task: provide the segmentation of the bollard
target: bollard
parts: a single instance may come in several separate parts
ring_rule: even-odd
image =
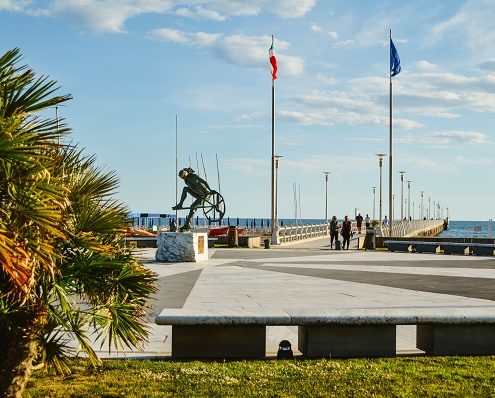
[[[269,239],[265,239],[264,242],[264,248],[266,249],[270,249],[270,241]]]
[[[228,231],[228,246],[231,247],[238,247],[238,231],[236,226],[229,226]]]
[[[365,242],[365,249],[368,250],[375,250],[376,248],[376,241],[375,243],[376,232],[374,228],[368,228],[366,229]]]

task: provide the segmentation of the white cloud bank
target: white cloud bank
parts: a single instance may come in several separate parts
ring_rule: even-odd
[[[4,10],[27,13],[34,16],[67,18],[88,31],[95,32],[111,32],[118,33],[125,32],[125,24],[129,19],[146,14],[161,14],[174,13],[183,17],[198,19],[204,19],[221,22],[233,16],[254,16],[266,11],[282,18],[298,18],[304,16],[314,7],[316,0],[252,0],[248,1],[240,0],[196,0],[188,2],[183,0],[50,0],[41,5],[37,1],[23,0],[0,0],[0,11]]]
[[[201,32],[189,32],[165,28],[150,31],[148,34],[150,38],[158,41],[169,42],[174,42],[179,44],[195,46],[208,49],[213,52],[221,58],[229,62],[246,67],[250,67],[267,69],[267,55],[268,47],[267,43],[271,43],[271,36],[249,36],[240,34],[232,35],[226,35]],[[278,53],[277,51],[277,61],[279,65],[280,75],[285,74],[291,76],[301,75],[304,70],[304,63],[301,58]],[[277,49],[283,50],[289,47],[288,43],[279,39],[277,42]]]

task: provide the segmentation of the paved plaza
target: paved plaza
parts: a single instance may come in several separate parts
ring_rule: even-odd
[[[369,308],[398,307],[489,306],[495,303],[495,258],[436,254],[394,253],[384,251],[330,250],[328,239],[318,239],[286,246],[274,246],[270,249],[209,249],[209,261],[194,263],[159,263],[154,260],[155,249],[141,249],[138,253],[144,263],[158,275],[158,292],[150,302],[151,306],[147,320],[152,332],[149,341],[140,352],[122,352],[118,356],[134,357],[166,357],[171,355],[171,327],[154,325],[155,316],[164,308],[187,308],[239,310],[313,308]],[[293,348],[297,348],[297,326],[267,327],[267,355],[275,355],[280,341],[287,338],[292,344]],[[415,347],[415,326],[397,326],[397,354],[420,353]],[[102,357],[108,356],[108,352],[99,352]]]

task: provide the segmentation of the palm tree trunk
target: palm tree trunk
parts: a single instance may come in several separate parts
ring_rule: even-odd
[[[0,368],[0,397],[18,398],[22,397],[27,382],[31,374],[33,366],[33,362],[37,354],[37,345],[33,331],[35,324],[39,324],[39,319],[31,320],[31,324],[26,327],[7,330],[5,326],[0,327],[0,354],[2,365]]]

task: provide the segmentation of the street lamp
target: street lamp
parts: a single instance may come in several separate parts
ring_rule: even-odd
[[[328,177],[331,172],[330,171],[326,171],[322,173],[326,174],[325,175],[326,192],[325,193],[325,221],[327,225],[328,223],[328,178],[330,177]]]
[[[430,210],[430,201],[431,197],[428,197],[428,219],[432,218],[431,217]]]
[[[376,209],[375,201],[376,193],[375,195],[376,189],[375,185],[373,188],[372,186],[373,194],[373,220],[377,219],[375,217],[375,207]]]
[[[412,218],[414,221],[415,217],[415,203],[413,200],[412,205],[413,210],[412,214]]]
[[[423,212],[423,197],[424,191],[420,191],[421,197],[420,213],[420,217],[422,221],[424,217]]]
[[[408,185],[408,217],[409,221],[411,219],[410,204],[411,204],[410,197],[410,183],[413,181],[409,180],[407,181]]]
[[[402,221],[404,217],[403,210],[403,202],[404,204],[403,195],[403,182],[404,174],[407,172],[403,171],[399,171],[400,176],[401,180],[401,219]]]
[[[380,175],[379,186],[379,221],[381,224],[382,220],[382,172],[383,160],[386,155],[381,153],[380,154],[376,154],[379,160]]]

